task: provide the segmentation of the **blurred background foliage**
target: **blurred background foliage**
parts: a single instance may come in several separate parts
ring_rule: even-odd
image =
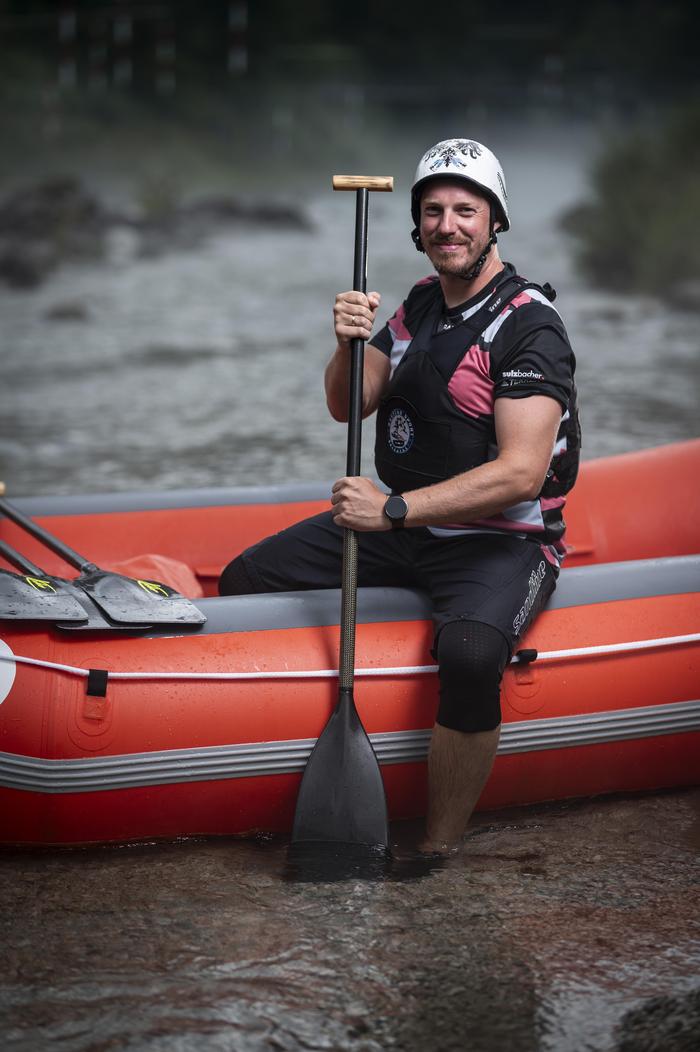
[[[563,228],[574,237],[576,258],[583,274],[594,284],[606,283],[608,287],[624,292],[659,293],[683,306],[700,303],[697,285],[700,274],[700,104],[688,105],[675,112],[659,129],[639,129],[610,144],[593,166],[591,199],[570,210],[562,217]]]
[[[700,208],[689,162],[697,159],[699,5],[689,2],[612,2],[608,0],[515,3],[367,0],[344,6],[322,0],[53,0],[0,0],[0,190],[9,193],[37,178],[69,175],[91,181],[157,215],[197,190],[259,190],[269,184],[292,194],[300,184],[325,179],[328,168],[380,168],[390,159],[392,171],[411,169],[417,146],[454,133],[504,122],[522,128],[566,121],[590,121],[601,129],[602,158],[591,157],[591,200],[566,218],[584,273],[594,280],[612,267],[619,288],[648,288],[669,247],[668,230],[680,222],[688,249],[672,258],[673,274],[699,274]],[[659,184],[668,192],[672,210],[658,207]]]

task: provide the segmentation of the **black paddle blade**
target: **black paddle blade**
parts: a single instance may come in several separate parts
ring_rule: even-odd
[[[118,624],[123,623],[140,626],[156,624],[203,624],[207,619],[191,601],[167,586],[158,582],[134,579],[95,568],[91,570],[84,570],[74,583],[85,591],[110,620]]]
[[[291,842],[306,841],[352,843],[387,848],[389,839],[387,809],[383,783],[378,763],[370,741],[359,718],[351,691],[341,691],[337,706],[314,748],[308,761],[298,796]]]
[[[152,626],[150,624],[122,622],[118,623],[111,621],[82,589],[74,585],[72,581],[53,577],[47,577],[59,591],[72,596],[83,608],[85,620],[81,623],[62,620],[56,622],[56,627],[63,630],[80,631],[142,631]]]
[[[68,623],[87,622],[88,616],[83,608],[75,598],[60,591],[50,579],[42,575],[30,575],[22,576],[0,569],[0,619],[13,619],[51,621],[61,620]]]
[[[152,581],[131,579],[118,574],[101,570],[37,523],[23,514],[0,496],[0,511],[10,519],[78,569],[81,575],[74,583],[85,591],[113,622],[142,626],[154,624],[203,624],[207,619],[190,601],[165,585]]]
[[[0,541],[0,554],[25,575],[21,580],[33,583],[35,587],[40,581],[43,592],[51,591],[64,599],[63,608],[58,608],[56,627],[78,631],[143,629],[151,626],[119,624],[110,621],[99,609],[86,593],[71,581],[55,577],[47,574],[24,555],[18,552],[4,541]],[[63,612],[70,609],[74,611],[75,620],[69,620],[63,616]]]

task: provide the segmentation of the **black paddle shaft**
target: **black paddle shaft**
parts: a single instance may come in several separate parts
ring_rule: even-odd
[[[356,708],[353,697],[358,549],[357,532],[345,528],[341,582],[341,602],[339,696],[335,709],[315,744],[305,768],[298,796],[292,836],[292,842],[361,844],[384,849],[388,846],[388,817],[383,782],[377,759]],[[354,290],[366,293],[368,189],[391,190],[393,183],[390,177],[334,176],[334,189],[357,191]],[[364,346],[362,339],[354,338],[351,343],[348,425],[347,476],[352,477],[360,474],[362,401]]]
[[[341,606],[339,684],[341,694],[352,692],[354,681],[358,558],[358,537],[354,530],[348,528],[344,530],[341,586]],[[360,475],[364,357],[364,340],[356,336],[351,342],[351,349],[346,473],[348,477]],[[362,186],[356,190],[356,209],[353,289],[366,294],[367,278],[367,241],[369,190]]]
[[[76,552],[66,544],[51,534],[36,522],[24,515],[3,498],[0,498],[0,510],[4,515],[61,557],[70,565],[82,572],[92,572],[98,569],[95,565]]]

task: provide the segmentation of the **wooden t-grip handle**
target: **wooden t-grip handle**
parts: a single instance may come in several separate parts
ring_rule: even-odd
[[[5,486],[4,482],[0,481],[0,496],[4,495],[5,491]]]
[[[364,188],[369,190],[378,191],[389,192],[393,191],[393,177],[389,176],[338,175],[333,175],[333,190],[355,190]]]

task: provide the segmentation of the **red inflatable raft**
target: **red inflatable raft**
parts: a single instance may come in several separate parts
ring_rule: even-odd
[[[335,704],[339,602],[338,591],[215,598],[214,580],[230,556],[256,539],[327,506],[328,486],[287,487],[17,500],[17,506],[104,568],[119,561],[134,575],[160,579],[189,594],[208,619],[202,627],[164,627],[136,632],[71,632],[25,620],[0,622],[0,843],[73,844],[201,834],[241,834],[289,830],[304,762]],[[569,557],[551,603],[521,644],[536,660],[512,663],[503,680],[503,733],[495,766],[479,806],[489,808],[591,794],[696,784],[700,778],[700,440],[586,463],[567,507]],[[418,591],[381,588],[359,590],[356,701],[381,763],[391,819],[415,817],[425,812],[425,758],[436,705],[437,685],[426,600]],[[0,521],[0,537],[55,576],[73,576],[67,565],[6,520]],[[90,669],[108,672],[106,694],[88,693]]]

